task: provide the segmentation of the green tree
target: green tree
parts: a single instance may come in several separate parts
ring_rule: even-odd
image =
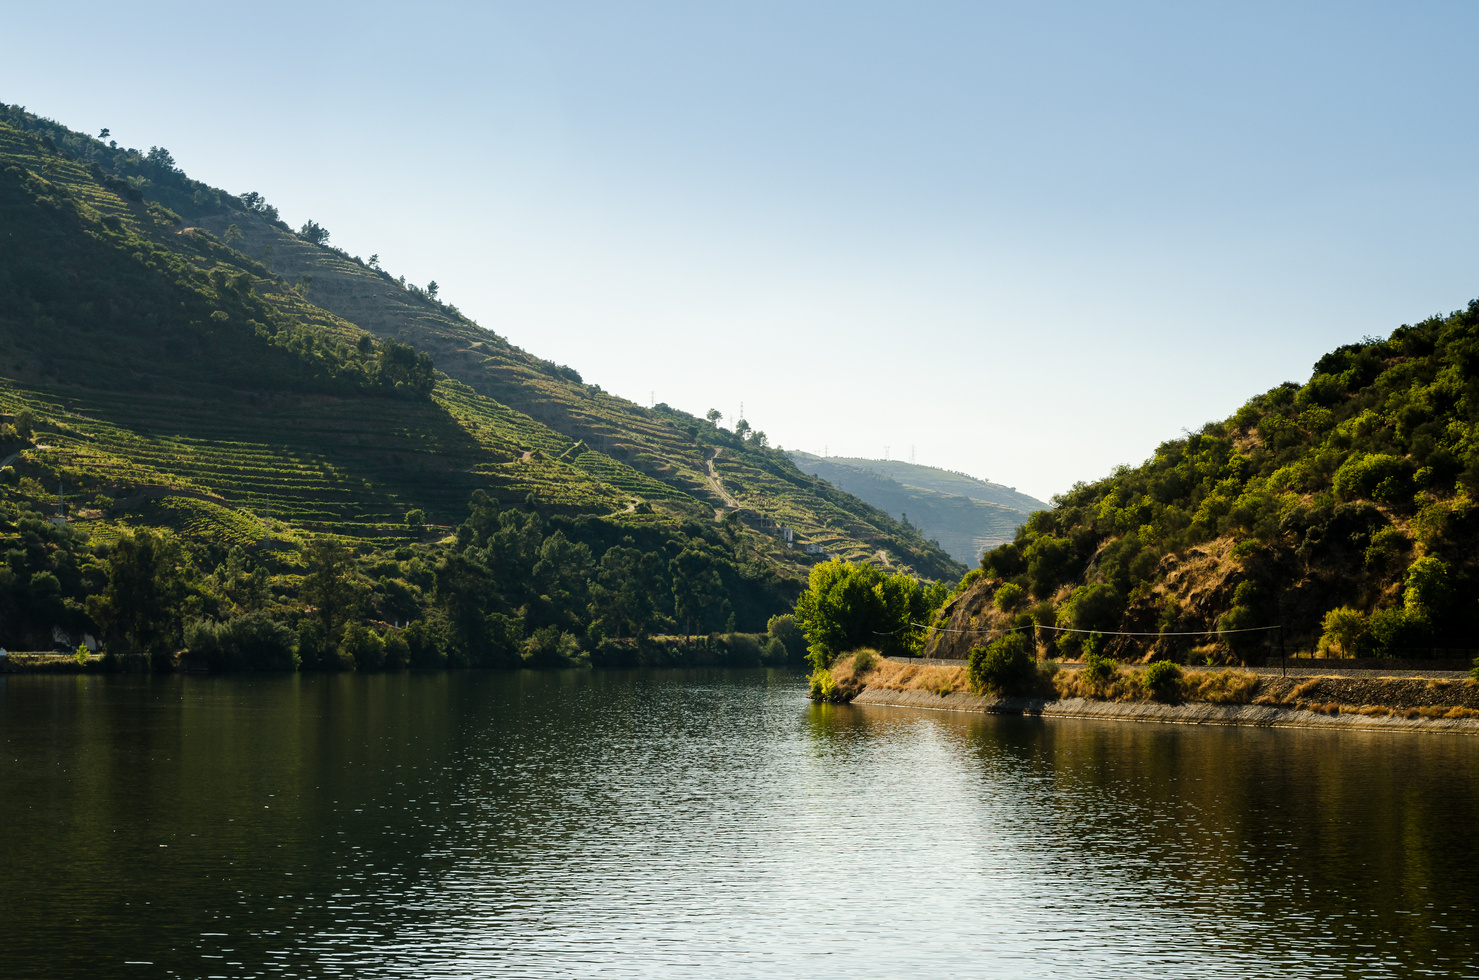
[[[439,291],[439,285],[434,279],[428,283],[427,289],[427,293],[430,298],[434,300],[436,299]]]
[[[685,636],[691,638],[696,622],[700,631],[717,616],[723,616],[728,605],[723,585],[714,560],[703,550],[689,546],[669,562],[669,571],[673,582],[674,612],[677,620],[683,627]]]
[[[342,638],[344,629],[354,610],[356,594],[350,579],[352,553],[343,545],[332,538],[317,538],[310,543],[308,557],[312,570],[303,580],[302,599],[312,610],[322,628],[328,650],[336,649]]]
[[[915,655],[920,651],[930,598],[919,582],[902,573],[887,575],[872,565],[834,559],[812,567],[808,587],[797,601],[794,621],[808,641],[808,658],[817,669],[829,668],[837,656],[865,647],[877,648],[886,655]]]
[[[717,427],[718,423],[723,418],[723,413],[716,408],[712,408],[707,411],[705,417],[711,425]]]
[[[325,245],[329,242],[330,234],[327,229],[310,219],[302,227],[299,233],[301,237],[315,245]]]
[[[599,563],[596,580],[591,589],[592,597],[591,611],[609,634],[620,637],[629,635],[640,639],[646,636],[655,619],[658,597],[664,590],[660,575],[660,561],[657,555],[643,552],[631,547],[617,546],[608,550]]]
[[[1328,611],[1322,619],[1322,634],[1318,644],[1320,652],[1324,653],[1333,650],[1338,657],[1356,657],[1359,648],[1366,638],[1368,629],[1367,618],[1362,612],[1353,608],[1342,606]]]
[[[87,597],[88,612],[111,638],[122,640],[128,649],[153,653],[166,653],[179,643],[181,621],[187,589],[185,557],[177,541],[146,529],[121,537],[113,546],[106,562],[107,585],[101,594]]]

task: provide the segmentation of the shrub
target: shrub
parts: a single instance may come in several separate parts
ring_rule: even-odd
[[[1027,596],[1025,590],[1018,584],[1009,582],[1004,584],[997,589],[994,598],[994,603],[997,609],[1009,613],[1018,610],[1025,604]]]
[[[971,690],[977,694],[994,693],[1001,697],[1027,693],[1037,680],[1036,665],[1026,636],[1020,632],[1013,632],[986,645],[973,648],[969,653],[968,674]]]
[[[760,657],[762,664],[769,666],[777,666],[785,664],[791,657],[784,643],[772,636],[767,638],[761,645]]]
[[[1368,631],[1370,638],[1380,651],[1393,655],[1399,655],[1407,648],[1427,646],[1431,639],[1431,630],[1427,619],[1422,612],[1399,608],[1377,610],[1368,619]]]
[[[185,644],[191,651],[203,655],[212,670],[296,670],[300,663],[293,631],[264,612],[255,612],[232,618],[222,623],[199,619],[185,630]]]
[[[790,614],[772,616],[768,621],[767,629],[769,636],[783,644],[788,660],[801,661],[806,657],[807,642],[796,622],[795,616]]]
[[[1349,658],[1355,656],[1368,635],[1367,620],[1365,614],[1353,608],[1343,606],[1328,611],[1322,621],[1322,634],[1317,647],[1322,654],[1333,650],[1338,657]]]
[[[11,466],[6,466],[0,469],[0,484],[11,486],[16,486],[19,482],[19,478],[16,470]]]
[[[524,642],[522,656],[524,665],[533,668],[562,668],[574,665],[581,652],[579,642],[574,635],[553,625],[539,628]]]
[[[862,674],[872,669],[878,663],[878,656],[875,650],[865,648],[856,652],[852,660],[852,669],[855,674]]]
[[[363,624],[355,623],[346,630],[343,642],[343,652],[352,657],[354,667],[362,671],[380,670],[384,667],[386,659],[385,643],[379,634]]]
[[[401,670],[407,668],[411,662],[410,647],[407,640],[398,630],[387,630],[383,637],[385,648],[385,668],[391,670]]]
[[[1120,663],[1113,658],[1103,657],[1092,651],[1086,651],[1083,658],[1083,666],[1080,675],[1090,689],[1096,691],[1103,691],[1115,682],[1120,674]]]
[[[838,701],[842,700],[839,687],[827,668],[816,668],[809,677],[809,696],[812,700],[823,701]]]
[[[724,637],[724,643],[727,650],[729,663],[741,665],[752,665],[760,662],[762,652],[760,644],[754,635],[745,633],[731,632]]]
[[[1141,673],[1140,681],[1149,696],[1155,700],[1166,702],[1179,699],[1183,672],[1179,666],[1169,661],[1158,661],[1150,665]]]

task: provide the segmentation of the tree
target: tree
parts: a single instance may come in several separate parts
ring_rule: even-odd
[[[1327,612],[1322,621],[1322,634],[1319,641],[1319,648],[1322,653],[1333,649],[1338,657],[1355,657],[1368,632],[1367,618],[1363,613],[1350,607],[1338,607]]]
[[[223,242],[227,247],[232,247],[244,237],[238,225],[233,223],[228,226],[223,235]]]
[[[747,420],[740,418],[735,425],[735,433],[743,440],[751,430],[750,425]]]
[[[106,565],[108,584],[101,594],[88,597],[88,612],[110,636],[121,639],[129,649],[155,653],[165,653],[180,640],[180,624],[187,587],[183,568],[185,560],[178,542],[147,529],[118,539],[111,550]]]
[[[326,245],[330,237],[329,231],[310,218],[302,227],[299,232],[300,236],[315,245]]]
[[[653,623],[657,605],[656,601],[662,588],[659,559],[656,554],[644,553],[633,547],[616,546],[608,550],[599,563],[596,581],[592,588],[591,612],[607,630],[618,636],[631,635],[641,640]]]
[[[434,300],[436,299],[439,291],[439,286],[435,280],[428,282],[427,291],[429,297]]]
[[[669,562],[669,569],[673,583],[675,617],[683,625],[686,638],[692,636],[695,620],[700,624],[700,631],[711,613],[722,614],[723,607],[727,606],[723,585],[712,558],[700,549],[690,546]]]
[[[919,582],[902,573],[888,575],[871,565],[834,559],[813,567],[807,589],[797,601],[795,613],[796,624],[808,641],[808,658],[817,669],[828,668],[837,656],[865,647],[875,647],[887,655],[917,655],[923,643],[923,625],[935,596],[921,587]]]
[[[759,448],[768,448],[768,438],[765,432],[757,430],[751,433],[750,438],[751,445]]]
[[[379,268],[379,257],[378,252],[370,256],[367,263],[370,268],[378,270]]]
[[[106,127],[101,129],[99,136],[99,140],[107,139],[110,135],[110,129]]]
[[[334,649],[341,639],[344,627],[353,611],[355,592],[349,578],[351,554],[345,546],[330,538],[317,538],[309,546],[309,559],[313,570],[304,578],[302,594],[304,602],[312,607],[323,630],[327,649]]]
[[[712,407],[706,414],[705,417],[710,424],[716,427],[723,416],[722,412]]]

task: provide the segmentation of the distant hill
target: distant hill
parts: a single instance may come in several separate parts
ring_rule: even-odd
[[[957,578],[965,569],[908,525],[798,469],[784,453],[664,405],[648,409],[583,383],[578,371],[525,352],[434,296],[328,244],[327,232],[310,222],[294,233],[258,194],[236,196],[185,176],[166,151],[119,148],[0,103],[0,457],[9,464],[0,488],[0,551],[32,556],[0,575],[0,646],[50,634],[50,621],[88,627],[83,602],[100,581],[88,555],[133,529],[163,527],[187,544],[204,573],[237,547],[272,571],[272,594],[288,618],[314,540],[340,540],[378,571],[360,583],[364,606],[385,623],[435,615],[453,622],[452,585],[431,575],[433,564],[475,547],[494,625],[459,619],[487,648],[517,649],[536,628],[586,629],[607,621],[606,635],[630,635],[636,614],[647,629],[725,628],[755,629],[788,604],[818,556],[785,545],[782,526],[831,554],[884,563],[932,579]],[[548,612],[554,594],[513,595],[511,588],[538,588],[541,541],[558,551],[573,542],[589,548],[590,569],[570,586],[564,621]],[[52,545],[31,547],[36,521],[53,513],[58,485],[66,490],[68,522],[51,528]],[[56,580],[58,612],[36,613],[34,576],[43,572]],[[203,586],[193,609],[225,614],[221,589]],[[459,529],[477,492],[486,501],[478,527]],[[624,612],[587,614],[603,593]],[[634,593],[600,581],[644,583]],[[649,557],[634,565],[627,546]]]
[[[1048,509],[1050,505],[1010,488],[945,469],[896,461],[838,457],[822,457],[794,450],[789,455],[801,471],[816,475],[901,520],[905,518],[928,538],[938,541],[951,556],[965,564],[976,564],[984,550],[1011,540],[1031,512]]]

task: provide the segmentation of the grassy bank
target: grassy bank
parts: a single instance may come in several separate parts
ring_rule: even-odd
[[[1126,703],[1245,705],[1290,708],[1328,714],[1441,718],[1479,718],[1479,684],[1471,679],[1377,677],[1360,679],[1331,676],[1308,678],[1261,677],[1253,672],[1235,669],[1186,669],[1157,664],[1129,667],[1105,660],[1080,670],[1064,670],[1052,661],[1037,665],[1008,689],[973,682],[969,667],[887,660],[868,649],[838,659],[830,669],[812,674],[811,697],[845,704],[866,691],[928,692],[943,698],[953,694],[1027,698],[1048,702],[1072,699]]]

